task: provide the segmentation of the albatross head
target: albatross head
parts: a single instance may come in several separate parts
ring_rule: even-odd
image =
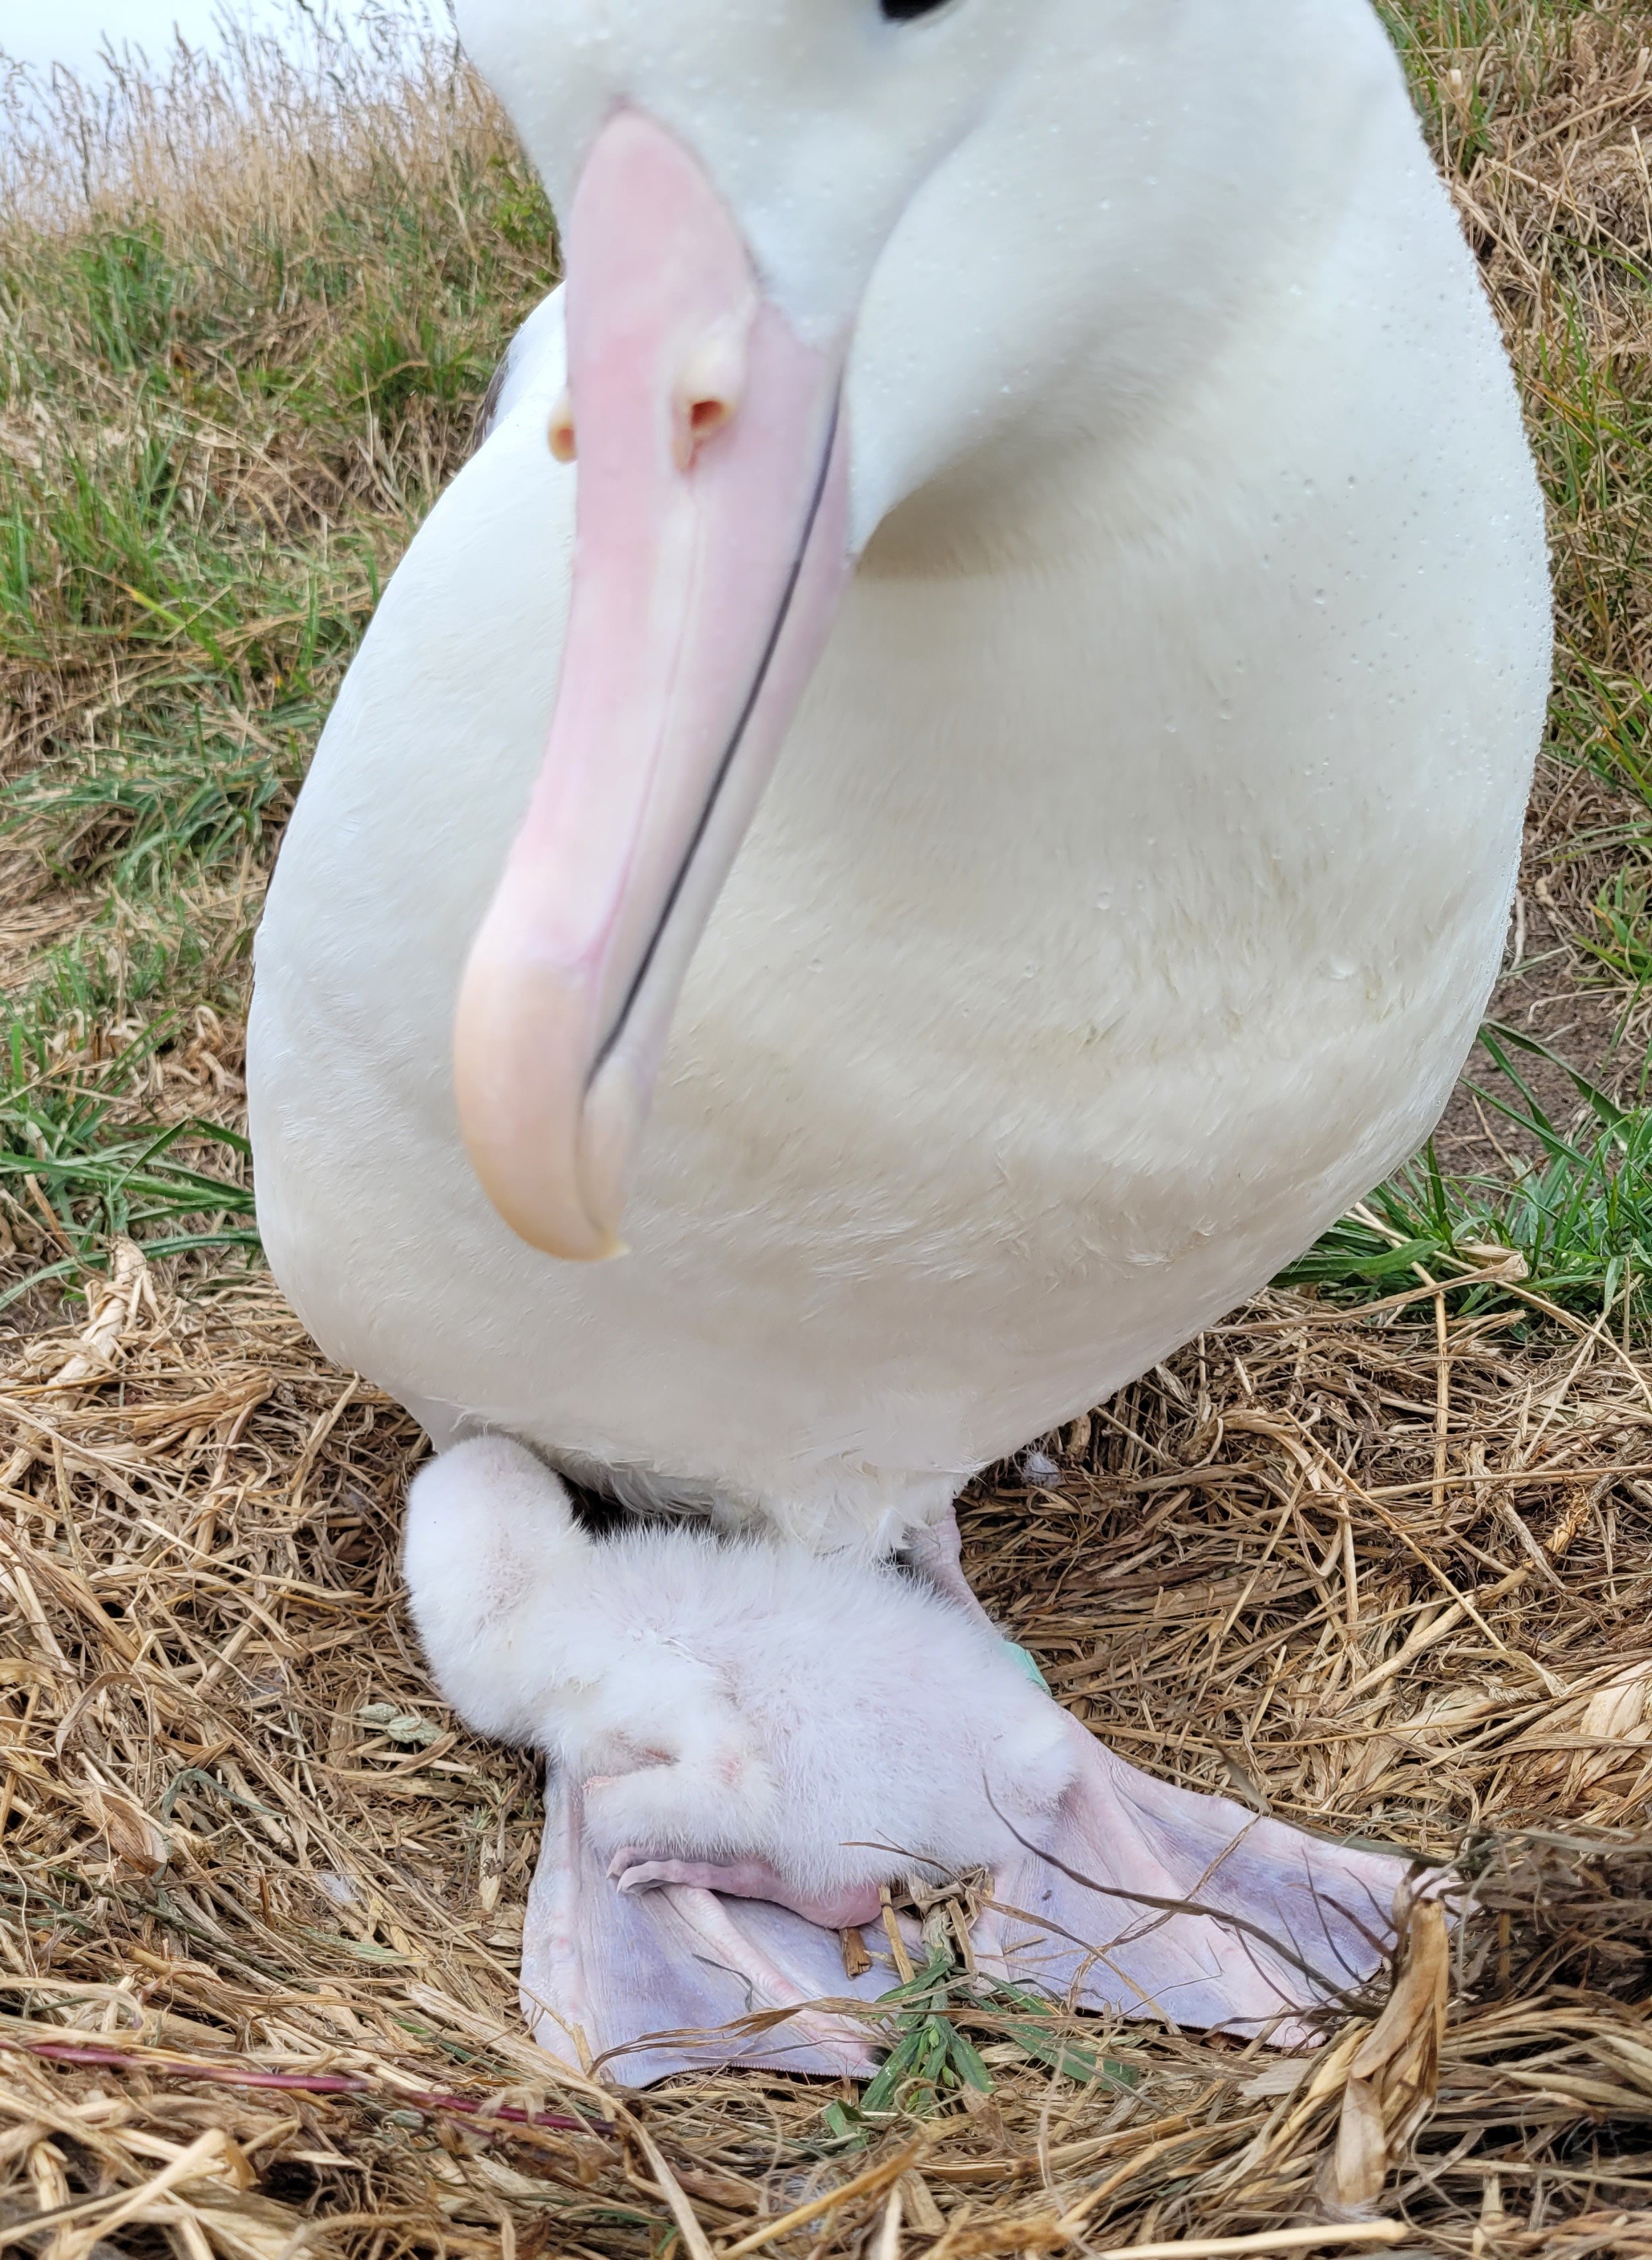
[[[830,625],[851,561],[853,439],[840,402],[848,342],[882,248],[923,184],[990,104],[1040,0],[460,0],[465,45],[507,106],[565,221],[568,390],[551,418],[547,444],[578,468],[572,599],[554,720],[532,801],[468,959],[455,1025],[456,1085],[464,1139],[486,1193],[519,1235],[554,1255],[591,1259],[615,1253],[626,1188],[680,983]]]

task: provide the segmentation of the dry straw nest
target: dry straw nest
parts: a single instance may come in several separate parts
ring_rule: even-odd
[[[322,1362],[270,1288],[255,1279],[175,1294],[125,1246],[80,1326],[42,1330],[12,1362],[1,1402],[0,1584],[6,1606],[0,2135],[13,2222],[54,2214],[57,2254],[169,2244],[193,2256],[447,2249],[614,2254],[746,2250],[954,2255],[1083,2249],[1392,2219],[1422,2248],[1570,2253],[1652,2243],[1641,2131],[1651,2112],[1652,1842],[1634,1829],[1652,1779],[1652,1395],[1641,1366],[1605,1327],[1560,1327],[1538,1352],[1510,1346],[1522,1305],[1454,1320],[1445,1292],[1401,1308],[1339,1315],[1282,1298],[1255,1309],[970,1495],[964,1522],[973,1575],[1068,1703],[1134,1760],[1286,1815],[1456,1860],[1462,1921],[1416,1913],[1398,1987],[1336,2020],[1319,2054],[1297,2056],[1137,2027],[1083,2035],[1105,2068],[1073,2078],[974,2026],[995,2090],[891,2119],[846,2151],[826,2110],[855,2090],[776,2078],[700,2078],[628,2101],[558,2074],[520,2036],[513,1962],[539,1810],[532,1765],[467,1734],[435,1697],[408,1631],[396,1568],[399,1499],[423,1441],[396,1405]],[[776,2224],[824,2197],[825,2209],[790,2232]]]
[[[1652,1374],[1617,1304],[1596,1324],[1537,1305],[1517,1277],[1417,1286],[1375,1309],[1271,1296],[969,1494],[962,1511],[970,1574],[1074,1712],[1136,1763],[1312,1826],[1377,1838],[1452,1865],[1454,1923],[1420,1903],[1397,1966],[1306,2055],[1095,2021],[1040,2050],[952,1993],[935,2013],[968,2023],[993,2083],[853,2122],[854,2089],[762,2076],[689,2079],[637,2099],[561,2074],[522,2037],[514,1964],[540,1810],[532,1763],[467,1734],[436,1698],[411,1637],[397,1572],[400,1500],[424,1441],[396,1405],[323,1361],[261,1272],[203,1258],[157,1266],[120,1242],[82,1305],[14,1304],[0,1360],[0,2242],[68,2260],[115,2251],[200,2260],[454,2252],[892,2260],[1139,2248],[1384,2249],[1481,2256],[1652,2252]],[[1570,411],[1554,375],[1563,303],[1590,368],[1622,375],[1646,359],[1646,295],[1623,284],[1622,252],[1652,257],[1652,35],[1630,7],[1427,6],[1391,11],[1419,32],[1446,155],[1553,463]],[[1632,481],[1612,463],[1559,524],[1567,680],[1611,688],[1645,670],[1648,590]],[[130,1104],[147,1120],[240,1119],[239,1027],[222,996],[155,1058]],[[1550,775],[1524,887],[1555,946],[1580,898],[1564,836],[1580,806],[1574,768]],[[90,677],[19,662],[11,755],[79,733]],[[83,913],[82,899],[32,882],[3,898],[0,963],[14,975]],[[6,1277],[54,1259],[61,1227],[29,1187],[0,1223]],[[238,933],[258,890],[250,864],[206,923]]]

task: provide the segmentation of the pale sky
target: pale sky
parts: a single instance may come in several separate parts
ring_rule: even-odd
[[[13,59],[39,68],[61,61],[82,73],[95,68],[102,39],[127,40],[147,51],[152,61],[160,60],[178,26],[192,45],[211,44],[217,0],[0,0],[0,50]],[[290,13],[276,0],[236,0],[232,11],[237,19],[260,26]]]

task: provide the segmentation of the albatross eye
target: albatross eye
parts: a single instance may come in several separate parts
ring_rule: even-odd
[[[939,7],[948,4],[948,0],[881,0],[882,13],[889,20],[904,22],[915,19],[935,11]]]

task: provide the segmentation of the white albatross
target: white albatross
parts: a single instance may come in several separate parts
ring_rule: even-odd
[[[690,1758],[689,1715],[644,1694],[685,1660],[806,1816],[810,1767],[868,1729],[843,1681],[840,1738],[788,1724],[780,1692],[839,1628],[906,1607],[931,1627],[877,1683],[889,1712],[970,1624],[950,1513],[968,1475],[1125,1384],[1264,1281],[1427,1134],[1469,1047],[1498,960],[1546,688],[1549,634],[1541,513],[1507,368],[1393,57],[1363,0],[460,0],[460,27],[566,218],[567,280],[512,345],[493,426],[396,572],[340,694],[283,845],[259,941],[248,1067],[261,1223],[274,1270],[324,1348],[397,1395],[454,1458],[409,1548],[415,1603],[444,1684],[482,1721],[561,1749],[526,1945],[525,2004],[545,2045],[572,2056],[846,1990],[815,1845],[743,1842],[738,1799]],[[964,1741],[937,1742],[921,1810],[954,1865],[974,1843],[1016,1905],[1003,1965],[1089,2000],[1252,2031],[1373,1963],[1400,1866],[1152,1781],[1069,1732],[1011,1875]],[[553,1466],[639,1505],[691,1506],[768,1536],[772,1610],[742,1678],[754,1553],[657,1552],[651,1607],[613,1598],[583,1679],[570,1652],[537,1658],[539,1706],[505,1693],[569,1612],[535,1613],[565,1520]],[[792,2027],[624,2056],[629,2079],[692,2061],[848,2064],[858,2049],[803,2009]],[[617,1843],[599,1823],[604,1780],[676,1764],[674,1798],[667,1842]],[[581,1739],[568,1690],[643,1726]],[[862,1849],[857,1891],[927,1856]],[[903,1548],[953,1606],[877,1563]]]

